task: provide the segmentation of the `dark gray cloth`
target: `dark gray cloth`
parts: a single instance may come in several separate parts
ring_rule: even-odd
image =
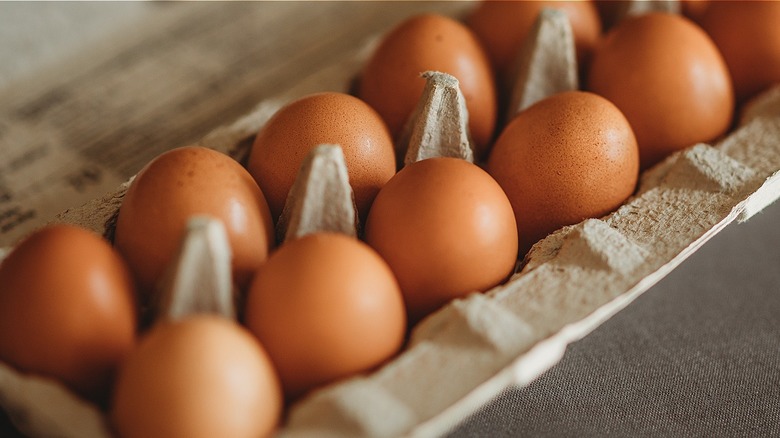
[[[780,436],[780,201],[745,223],[730,225],[655,286],[584,339],[570,346],[562,361],[527,388],[508,390],[458,427],[451,437],[513,437],[520,436],[581,437],[586,436],[761,437]],[[0,437],[17,437],[4,415],[0,413]]]
[[[731,224],[671,273],[629,306],[582,340],[570,346],[561,362],[526,388],[508,390],[458,427],[451,437],[490,436],[679,436],[683,437],[748,436],[780,436],[780,201],[743,224]]]

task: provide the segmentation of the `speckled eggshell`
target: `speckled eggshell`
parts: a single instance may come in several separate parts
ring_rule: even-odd
[[[517,233],[512,208],[501,187],[483,170],[474,164],[455,158],[431,158],[408,165],[392,178],[379,194],[367,220],[365,239],[389,264],[399,281],[411,320],[417,320],[449,301],[475,291],[484,291],[500,283],[508,277],[515,265],[517,254]]]
[[[359,373],[369,371],[392,357],[402,346],[407,325],[401,293],[390,269],[377,253],[357,239],[334,233],[315,233],[284,243],[259,270],[250,288],[245,311],[245,323],[265,347],[277,369],[287,398],[293,399],[313,388]]]
[[[302,162],[311,149],[320,144],[338,144],[342,148],[348,170],[350,184],[353,190],[359,215],[364,220],[376,194],[384,184],[396,171],[392,140],[386,126],[380,116],[368,105],[355,97],[342,93],[328,92],[306,96],[283,107],[273,116],[257,135],[250,154],[247,168],[266,195],[274,220],[278,219]]]
[[[137,314],[132,279],[126,264],[108,242],[90,231],[67,225],[53,225],[40,229],[20,242],[0,265],[0,360],[22,371],[58,379],[81,395],[98,402],[105,402],[110,390],[116,369],[135,344]]]
[[[153,291],[181,244],[188,220],[194,215],[207,215],[222,221],[227,231],[233,258],[232,262],[234,281],[242,288],[246,286],[257,267],[264,262],[274,243],[272,222],[265,197],[249,173],[237,162],[225,154],[202,147],[183,147],[163,153],[145,166],[134,179],[124,198],[118,214],[114,244],[127,260],[146,296]]]
[[[216,437],[249,438],[271,436],[277,427],[282,412],[282,397],[278,378],[267,355],[251,334],[233,321],[214,316],[192,316],[179,321],[159,323],[144,335],[138,347],[123,365],[119,374],[111,408],[111,423],[122,438]]]
[[[700,18],[701,25],[706,30],[722,53],[731,74],[738,99],[744,101],[773,84],[780,83],[780,1],[713,1]]]
[[[538,102],[516,116],[500,135],[488,160],[487,169],[506,192],[515,214],[520,242],[520,254],[524,253],[537,241],[556,229],[579,222],[587,218],[601,217],[620,206],[634,191],[639,174],[639,157],[636,140],[626,119],[614,104],[592,93],[575,91],[557,94]]]
[[[591,1],[516,1],[488,0],[482,2],[466,17],[466,22],[482,42],[496,71],[505,74],[519,53],[539,14],[543,8],[553,8],[563,11],[570,21],[574,35],[578,61],[581,65],[586,61],[600,37],[602,28],[598,11]]]
[[[376,109],[387,123],[394,138],[398,137],[407,120],[417,105],[425,85],[425,80],[419,75],[429,70],[447,73],[457,78],[469,113],[469,129],[475,143],[477,156],[484,156],[494,133],[497,114],[497,103],[493,72],[486,54],[476,37],[466,26],[450,18],[432,14],[414,16],[403,22],[388,33],[374,52],[363,70],[359,88],[359,96]],[[399,149],[398,154],[402,158],[405,151]]]
[[[608,33],[594,53],[589,75],[588,89],[609,99],[623,112],[634,130],[640,149],[642,168],[648,168],[673,152],[701,142],[709,142],[726,132],[730,125],[734,108],[734,98],[730,77],[725,63],[716,46],[703,30],[687,19],[677,15],[662,13],[651,13],[625,19]]]

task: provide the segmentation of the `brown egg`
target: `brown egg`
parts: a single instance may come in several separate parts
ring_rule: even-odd
[[[556,229],[579,222],[585,219],[603,216],[621,205],[634,190],[638,178],[639,160],[636,140],[626,119],[614,104],[595,94],[577,91],[558,94],[538,102],[516,116],[500,135],[488,160],[488,170],[506,192],[516,215],[521,254],[525,253],[534,243]]]
[[[660,13],[653,13],[626,19],[610,31],[594,53],[589,76],[588,88],[613,102],[624,114],[632,126],[640,148],[642,168],[648,168],[673,152],[700,142],[709,142],[724,133],[729,127],[733,112],[734,100],[729,73],[718,50],[705,32],[689,20],[676,15]]]
[[[609,29],[622,19],[628,11],[630,7],[630,1],[622,0],[591,0],[594,4],[599,12],[604,29]],[[711,2],[710,0],[681,0],[678,2],[658,2],[656,6],[664,7],[675,6],[679,6],[679,11],[685,16],[692,20],[697,22]],[[646,2],[640,1],[637,6],[648,6],[652,6],[651,2]]]
[[[780,2],[774,1],[713,1],[700,19],[702,26],[709,34],[721,52],[732,76],[737,98],[742,102],[773,84],[780,83]]]
[[[267,197],[273,219],[277,220],[283,209],[287,196],[302,163],[309,151],[319,144],[337,144],[342,147],[359,215],[364,219],[377,192],[395,172],[395,161],[392,140],[382,119],[369,105],[354,97],[346,94],[329,92],[310,95],[290,103],[278,111],[260,131],[253,144],[247,167]]]
[[[594,5],[598,12],[602,26],[602,32],[606,31],[612,27],[619,19],[619,15],[621,11],[621,6],[627,4],[622,0],[590,0]]]
[[[22,371],[56,378],[81,395],[98,402],[106,402],[117,366],[135,344],[136,314],[133,286],[130,274],[124,262],[107,241],[92,232],[69,225],[54,225],[40,229],[19,243],[0,266],[0,359]]]
[[[359,87],[359,96],[377,110],[387,123],[393,136],[397,138],[419,100],[425,85],[425,80],[419,75],[428,70],[444,72],[456,77],[459,81],[469,114],[469,128],[477,150],[477,156],[484,156],[494,132],[497,114],[497,102],[493,75],[487,56],[473,33],[464,25],[450,18],[431,14],[412,17],[402,23],[385,36],[365,67]],[[396,151],[401,158],[405,151]]]
[[[408,165],[389,181],[377,197],[366,224],[366,240],[389,264],[400,284],[411,320],[417,320],[454,298],[476,291],[485,291],[506,279],[513,269],[517,256],[517,233],[512,208],[500,186],[484,171],[474,164],[455,158],[431,158]]]
[[[233,321],[214,316],[192,316],[179,321],[159,323],[146,334],[122,367],[118,377],[111,410],[112,424],[122,438],[216,437],[249,438],[269,436],[274,432],[281,415],[282,399],[278,379],[267,355],[251,334]]]
[[[718,0],[714,2],[707,0],[681,0],[681,8],[684,15],[694,21],[700,24],[700,20],[707,10],[712,3],[718,3],[724,0]]]
[[[371,248],[356,239],[341,234],[309,234],[281,246],[259,270],[250,288],[245,311],[245,323],[266,348],[279,373],[287,398],[295,398],[310,389],[376,367],[394,355],[402,345],[405,331],[405,316],[401,293],[389,267]]]
[[[594,4],[589,1],[519,1],[487,0],[479,3],[477,7],[466,19],[468,25],[482,42],[496,71],[506,74],[519,53],[524,41],[530,32],[542,8],[552,8],[562,10],[569,19],[574,35],[578,61],[582,65],[594,48],[600,36],[602,27],[598,12]]]
[[[249,173],[229,156],[204,147],[184,147],[163,153],[145,166],[133,181],[122,202],[116,224],[115,245],[124,256],[146,294],[150,293],[173,258],[182,240],[188,219],[194,215],[207,215],[222,221],[226,229],[233,254],[233,278],[240,287],[246,286],[257,268],[266,258],[274,242],[272,222],[264,196]]]

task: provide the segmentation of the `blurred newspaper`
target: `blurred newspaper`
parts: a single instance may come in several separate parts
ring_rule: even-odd
[[[14,63],[26,63],[24,44],[2,46],[0,75],[0,247],[10,245],[66,208],[77,206],[113,190],[152,158],[165,150],[195,142],[217,127],[232,122],[265,98],[329,90],[346,90],[349,84],[340,64],[370,38],[384,31],[387,26],[412,13],[429,10],[452,14],[464,10],[464,3],[239,2],[235,3],[57,3],[56,16],[36,23],[24,23],[25,16],[44,16],[51,4],[33,3],[0,4],[0,20],[16,20],[16,27],[42,39],[37,46],[52,44],[56,50],[38,50],[35,71],[14,70]],[[71,33],[83,30],[86,36],[57,43],[43,39],[48,27],[71,16],[76,20]],[[334,70],[333,81],[313,81],[306,78],[329,69]],[[13,28],[0,21],[6,32]],[[66,27],[60,34],[71,36]]]

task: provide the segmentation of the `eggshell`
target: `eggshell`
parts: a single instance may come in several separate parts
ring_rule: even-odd
[[[651,13],[625,19],[609,32],[594,54],[589,75],[588,89],[611,100],[625,115],[632,127],[640,148],[642,167],[648,168],[673,152],[701,142],[710,142],[729,129],[733,113],[734,99],[729,73],[717,48],[704,31],[687,19],[677,15],[662,13]]]
[[[692,11],[699,9],[696,4],[689,8],[688,3],[704,3],[704,0],[695,0],[691,1],[683,0],[592,0],[599,12],[604,30],[610,29],[625,18],[634,15],[641,15],[653,12],[657,12],[678,13]]]
[[[536,19],[543,8],[552,8],[560,10],[565,13],[571,24],[576,46],[578,62],[583,65],[594,48],[601,34],[601,21],[595,5],[589,1],[519,1],[487,0],[479,3],[475,10],[466,19],[468,26],[473,30],[485,47],[494,68],[498,72],[507,73],[518,54]]]
[[[259,270],[250,288],[245,311],[245,324],[260,340],[268,352],[279,373],[284,391],[289,398],[294,398],[310,389],[375,367],[394,355],[402,345],[405,331],[405,318],[403,302],[397,283],[386,263],[369,247],[356,239],[339,234],[318,233],[284,243]]]
[[[636,140],[626,119],[617,107],[605,99],[592,93],[575,91],[557,94],[538,102],[522,112],[508,124],[497,141],[487,163],[487,169],[505,191],[510,201],[516,217],[521,254],[526,252],[534,243],[556,229],[579,222],[585,219],[603,216],[621,205],[633,192],[638,179],[639,157]]]
[[[133,286],[130,274],[124,262],[107,241],[92,232],[70,225],[54,225],[40,229],[19,243],[0,266],[0,359],[22,371],[58,379],[81,395],[98,402],[104,402],[112,384],[116,367],[135,344],[136,314]]]
[[[699,20],[701,24],[711,37],[723,55],[732,77],[737,98],[744,101],[775,83],[780,83],[780,1],[713,1]]]
[[[250,154],[247,168],[266,195],[273,218],[277,220],[283,209],[286,199],[305,156],[315,147],[321,144],[336,144],[342,147],[359,215],[364,219],[377,192],[395,172],[395,160],[392,140],[382,119],[370,106],[355,97],[341,93],[328,92],[306,96],[285,106],[274,115],[257,135]]]
[[[476,291],[484,291],[507,279],[515,264],[517,255],[517,232],[511,205],[501,188],[487,173],[474,164],[455,158],[431,158],[408,165],[389,181],[377,197],[366,224],[366,240],[389,264],[400,284],[411,320],[417,320],[454,298]]]
[[[239,286],[246,286],[255,270],[266,258],[274,242],[272,221],[265,198],[250,174],[236,161],[224,154],[202,147],[185,147],[169,151],[157,157],[145,166],[134,179],[124,198],[118,214],[114,243],[127,260],[145,294],[150,293],[173,258],[184,235],[188,219],[194,215],[207,215],[222,221],[229,237],[233,258],[232,262],[234,279]]]
[[[493,74],[488,58],[476,37],[466,26],[452,19],[438,15],[428,14],[413,17],[401,23],[384,37],[364,68],[359,88],[359,96],[376,109],[387,123],[394,138],[398,138],[405,123],[415,108],[425,86],[425,79],[420,76],[424,71],[437,71],[447,73],[457,78],[466,101],[469,114],[469,128],[476,147],[476,156],[483,157],[494,134],[497,114],[497,102]],[[398,150],[397,155],[402,158],[405,150]]]
[[[185,437],[189,438],[208,437],[252,438],[272,435],[281,415],[282,399],[278,379],[266,354],[251,334],[233,321],[214,316],[193,316],[174,322],[163,322],[152,328],[142,339],[138,347],[123,365],[119,374],[111,410],[111,420],[119,435],[124,438]]]
[[[589,0],[593,2],[598,12],[602,26],[602,30],[605,31],[609,29],[619,21],[621,10],[624,0]]]
[[[704,15],[709,6],[714,3],[719,3],[724,0],[718,0],[714,2],[709,0],[681,0],[681,8],[684,15],[697,23],[701,24],[700,20]]]

